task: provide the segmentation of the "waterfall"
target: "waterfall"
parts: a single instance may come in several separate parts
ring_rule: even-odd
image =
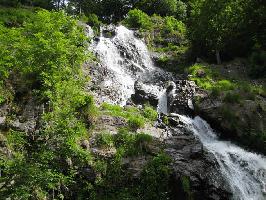
[[[116,35],[113,37],[105,37],[101,34],[97,41],[94,41],[90,47],[100,61],[104,79],[101,84],[101,94],[98,94],[101,98],[103,102],[107,102],[117,104],[124,106],[134,92],[134,83],[137,81],[141,81],[147,90],[155,91],[159,94],[163,88],[160,82],[150,78],[151,77],[169,77],[170,75],[162,70],[154,66],[147,47],[143,41],[134,36],[134,32],[121,25],[115,28]]]
[[[101,89],[95,94],[100,96],[102,102],[107,102],[124,106],[134,92],[134,85],[136,81],[140,81],[148,88],[156,92],[159,99],[158,107],[157,109],[159,113],[167,114],[167,95],[164,87],[164,83],[172,78],[172,75],[154,66],[147,48],[144,42],[134,36],[134,32],[122,26],[115,27],[116,36],[112,37],[106,37],[102,36],[93,42],[90,48],[95,54],[100,61],[101,65],[97,66],[102,74]],[[235,200],[266,200],[266,158],[257,154],[249,152],[227,141],[221,141],[207,123],[199,117],[191,118],[182,115],[178,115],[181,121],[199,138],[206,149],[214,155],[220,167],[222,173],[233,191]]]
[[[232,189],[235,200],[266,200],[266,158],[260,155],[254,153],[248,152],[241,148],[227,141],[223,141],[219,140],[216,134],[211,128],[208,123],[199,117],[196,117],[193,119],[180,115],[179,117],[194,134],[198,136],[203,144],[208,150],[214,154],[219,164],[224,177],[225,177]]]

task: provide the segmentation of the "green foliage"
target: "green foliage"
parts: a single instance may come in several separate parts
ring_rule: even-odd
[[[135,28],[150,29],[152,25],[150,17],[145,13],[140,10],[136,9],[129,11],[127,16],[124,22],[128,27]]]
[[[215,51],[221,51],[222,55],[229,55],[226,53],[230,52],[230,58],[238,56],[246,56],[257,42],[265,48],[263,40],[265,34],[261,34],[261,29],[265,24],[266,14],[261,10],[265,10],[265,5],[257,1],[247,0],[222,0],[218,1],[208,0],[190,0],[189,4],[191,8],[188,22],[190,25],[190,33],[189,35],[192,41],[194,49],[194,53],[201,56],[210,57],[215,55]]]
[[[21,8],[20,9],[14,8],[1,8],[0,6],[0,23],[1,23],[8,27],[19,27],[23,25],[23,23],[30,21],[32,21],[32,20],[34,16],[34,10],[29,9],[25,9]]]
[[[169,125],[169,120],[167,116],[163,116],[162,122],[167,125]]]
[[[152,141],[152,136],[149,135],[144,133],[133,133],[126,129],[120,129],[118,133],[119,134],[114,135],[115,146],[119,149],[118,152],[122,153],[122,156],[131,156],[148,153],[148,143],[149,145]]]
[[[171,171],[169,167],[169,163],[171,162],[171,159],[166,155],[162,153],[153,158],[154,159],[150,162],[148,164],[144,169],[141,176],[140,191],[142,197],[146,200],[156,200],[167,199],[170,190],[169,189],[169,182],[168,184],[170,173]]]
[[[186,26],[183,22],[179,21],[172,16],[162,17],[156,14],[149,16],[141,11],[136,9],[130,11],[127,17],[124,21],[125,25],[131,28],[139,28],[141,34],[145,39],[148,44],[149,48],[153,51],[160,52],[164,53],[156,63],[161,67],[175,72],[179,69],[176,67],[188,62],[188,58],[190,45],[187,39],[187,31]]]
[[[140,128],[144,127],[145,123],[145,118],[140,115],[135,115],[137,116],[132,116],[128,119],[127,123],[128,123],[130,129],[135,130],[139,129]]]
[[[143,111],[143,116],[148,119],[152,121],[156,121],[157,120],[157,116],[158,114],[156,110],[154,110],[154,108],[150,106],[145,106],[144,110]]]
[[[187,7],[186,3],[185,3],[182,1],[178,0],[177,3],[177,8],[175,14],[176,19],[181,20],[182,20],[182,21],[186,19],[187,15]]]
[[[91,107],[92,100],[83,90],[84,81],[86,80],[81,71],[81,65],[86,58],[85,49],[86,38],[81,28],[77,26],[76,21],[62,12],[50,12],[42,10],[33,16],[33,20],[27,21],[19,28],[9,28],[2,26],[0,27],[1,49],[1,77],[4,84],[10,73],[16,73],[17,77],[28,84],[28,90],[35,89],[35,93],[41,100],[47,102],[49,99],[49,110],[44,113],[40,122],[39,131],[28,134],[24,133],[11,131],[8,135],[8,147],[12,149],[11,156],[5,155],[1,164],[1,168],[3,172],[0,182],[7,184],[5,188],[1,193],[3,198],[8,197],[15,199],[39,199],[62,198],[71,194],[60,189],[62,187],[74,188],[77,180],[75,177],[79,168],[86,167],[91,159],[90,153],[79,146],[79,141],[83,138],[87,136],[87,130],[85,124],[78,117],[77,112],[80,108]],[[71,169],[71,165],[66,164],[67,160],[71,160],[71,163],[75,165],[76,169]],[[83,184],[79,179],[78,184]],[[27,80],[29,76],[32,80]],[[10,183],[14,181],[13,185]]]
[[[104,133],[100,133],[96,135],[96,144],[101,147],[112,147],[114,145],[113,142],[113,136],[112,134],[103,132]]]
[[[173,17],[171,16],[169,17],[165,17],[164,21],[164,25],[163,30],[166,34],[169,33],[175,35],[177,35],[181,37],[185,36],[186,32],[186,28],[184,24],[180,21],[179,21]]]
[[[150,15],[155,14],[155,13],[160,15],[162,16],[166,16],[175,15],[175,14],[177,11],[177,0],[159,0],[161,1],[153,0],[142,0],[137,3],[137,7]]]
[[[189,73],[190,77],[190,80],[192,80],[200,87],[207,90],[211,91],[211,94],[216,97],[221,94],[221,93],[226,91],[233,90],[236,88],[235,84],[230,81],[231,80],[222,79],[217,73],[217,72],[209,67],[200,64],[196,64],[186,69],[187,73]]]
[[[181,182],[183,189],[183,190],[186,194],[189,200],[192,200],[193,198],[192,193],[190,187],[190,181],[189,177],[185,176],[182,176],[181,178]]]
[[[6,6],[17,7],[24,5],[25,6],[30,6],[41,7],[47,9],[49,9],[56,8],[56,4],[63,2],[60,0],[0,0],[0,5]]]
[[[129,106],[128,106],[124,108],[118,105],[112,105],[107,103],[103,103],[101,106],[101,111],[102,109],[103,114],[106,114],[114,116],[122,117],[126,119],[130,125],[135,126],[135,124],[138,128],[138,126],[142,127],[145,123],[146,122],[153,122],[158,118],[156,117],[155,119],[155,112],[157,117],[157,113],[152,107],[148,106],[145,106],[144,109],[139,109],[135,107]]]

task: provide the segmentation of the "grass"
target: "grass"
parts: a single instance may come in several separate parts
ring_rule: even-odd
[[[144,108],[143,109],[139,109],[135,107],[129,106],[124,108],[118,105],[112,105],[107,103],[103,103],[100,108],[100,109],[103,114],[107,114],[113,116],[122,117],[126,119],[130,128],[133,130],[135,130],[139,128],[144,127],[145,123],[153,123],[157,118],[157,111],[152,107],[148,105],[144,106]]]
[[[189,79],[194,81],[201,88],[210,91],[211,95],[216,98],[221,96],[225,103],[233,103],[231,104],[240,103],[244,100],[255,100],[256,95],[266,96],[266,91],[265,87],[253,84],[243,80],[232,80],[226,79],[220,74],[209,66],[207,66],[200,64],[196,64],[186,69],[186,71],[190,77]]]
[[[114,145],[113,139],[113,135],[112,134],[105,132],[103,132],[96,135],[96,142],[97,146],[108,148],[113,147]]]
[[[148,152],[148,143],[149,145],[152,141],[152,136],[148,134],[142,133],[135,133],[125,128],[121,128],[115,136],[114,134],[114,143],[117,149],[118,148],[120,153],[121,151],[124,155],[131,156],[142,154],[144,154]]]
[[[134,115],[136,116],[131,116],[128,120],[127,122],[130,129],[134,131],[135,131],[140,128],[143,128],[145,124],[145,118],[143,116],[139,115]]]

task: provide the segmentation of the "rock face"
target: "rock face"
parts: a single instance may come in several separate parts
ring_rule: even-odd
[[[31,133],[35,131],[36,130],[38,118],[40,117],[40,114],[44,108],[45,107],[42,108],[39,104],[38,106],[34,100],[35,99],[29,99],[27,103],[25,104],[17,105],[17,110],[12,111],[13,108],[7,105],[4,105],[0,107],[1,112],[0,113],[0,128],[8,130],[10,128],[17,131],[22,131],[27,133]],[[11,112],[16,113],[16,117],[15,118],[11,116],[10,115]]]
[[[156,155],[162,150],[172,158],[172,165],[171,163],[172,173],[170,181],[170,186],[172,190],[172,199],[189,199],[193,196],[197,200],[226,200],[231,198],[230,188],[224,180],[214,156],[205,149],[198,138],[194,136],[191,130],[187,128],[185,124],[176,116],[168,117],[169,125],[164,124],[160,125],[159,124],[155,127],[150,124],[146,124],[145,130],[138,130],[141,132],[150,133],[153,137],[153,142],[149,146],[149,154],[144,156],[142,155],[130,157],[123,159],[123,166],[127,171],[127,173],[132,174],[135,179],[140,179],[141,172],[145,166],[152,157],[151,155]],[[100,132],[102,131],[100,129],[108,130],[114,134],[116,134],[116,129],[127,124],[120,118],[109,116],[104,116],[99,119],[99,128],[97,125],[95,131]],[[108,158],[114,156],[115,151],[111,148],[108,150],[94,147],[92,152],[98,156]],[[185,184],[189,184],[189,188],[186,188]],[[188,183],[184,183],[185,180]]]
[[[192,115],[194,112],[194,108],[193,101],[194,97],[198,96],[199,95],[203,95],[201,90],[196,86],[195,82],[186,80],[178,80],[175,82],[170,82],[167,88],[167,100],[168,112],[171,113],[176,113],[188,115]]]
[[[141,104],[150,103],[151,105],[156,107],[158,104],[158,100],[159,102],[158,95],[157,97],[158,92],[154,87],[154,89],[150,87],[145,87],[145,85],[137,81],[136,81],[134,85],[135,94],[132,94],[131,98],[134,103],[137,104]]]
[[[219,99],[206,96],[207,97],[203,98],[196,102],[196,113],[209,122],[215,128],[220,131],[221,137],[232,139],[245,145],[246,145],[255,150],[266,154],[266,148],[265,141],[263,144],[263,139],[261,139],[266,130],[266,102],[265,97],[257,96],[255,100],[244,100],[241,104],[237,103],[228,103],[224,102]],[[249,141],[254,140],[253,143]]]
[[[165,140],[165,147],[164,151],[172,157],[173,161],[172,165],[173,169],[172,182],[171,184],[173,188],[175,198],[180,199],[189,199],[192,195],[194,198],[192,199],[211,199],[215,200],[230,199],[232,195],[230,189],[230,188],[223,178],[219,169],[218,164],[213,154],[207,152],[207,151],[202,145],[198,138],[194,136],[192,132],[188,129],[177,118],[169,117],[170,126],[168,128],[168,136]],[[184,187],[185,182],[189,185],[189,189]]]
[[[107,38],[111,38],[115,36],[116,34],[116,26],[112,25],[108,25],[100,27],[102,28],[101,33],[102,31],[103,36]]]

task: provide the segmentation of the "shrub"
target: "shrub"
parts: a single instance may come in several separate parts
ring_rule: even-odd
[[[173,17],[171,16],[169,17],[165,17],[164,21],[164,25],[163,29],[165,33],[169,33],[173,34],[175,31],[180,36],[185,36],[186,32],[186,28],[185,24],[184,24],[180,21],[179,21]]]
[[[30,9],[26,9],[20,8],[21,9],[15,8],[0,8],[0,25],[2,22],[5,26],[10,27],[19,27],[23,25],[23,23],[28,22],[33,20],[34,16],[34,10]]]
[[[109,133],[103,132],[104,133],[100,133],[96,135],[96,144],[101,147],[112,147],[114,145],[113,140],[113,135]]]
[[[62,12],[50,12],[43,10],[34,15],[34,20],[26,22],[19,28],[12,28],[8,29],[1,26],[0,31],[1,49],[0,53],[1,61],[1,74],[4,67],[8,72],[12,72],[20,77],[23,81],[27,81],[28,76],[32,78],[29,85],[28,90],[35,88],[35,93],[40,100],[45,103],[49,100],[49,105],[50,109],[43,114],[39,122],[40,127],[38,127],[39,132],[35,131],[29,134],[17,132],[11,132],[8,138],[9,142],[8,146],[12,148],[12,156],[5,156],[1,157],[0,168],[4,171],[1,181],[6,183],[5,191],[1,191],[2,198],[21,199],[49,199],[54,198],[59,199],[63,196],[69,196],[70,199],[74,198],[69,192],[60,190],[63,185],[69,188],[78,191],[82,189],[72,185],[76,181],[77,170],[88,166],[92,159],[90,153],[82,148],[77,141],[81,141],[87,134],[86,126],[83,122],[77,115],[79,109],[92,101],[83,90],[85,78],[81,71],[81,64],[86,60],[86,39],[83,29],[77,26],[77,22]],[[85,179],[81,174],[78,183],[86,186],[88,182],[81,182]],[[71,163],[75,163],[75,169],[66,164],[67,160],[71,160]],[[14,184],[9,183],[14,180]]]
[[[147,29],[151,29],[152,25],[150,17],[145,13],[140,10],[136,9],[129,11],[127,16],[125,20],[124,21],[125,24],[131,28],[138,28]]]
[[[136,130],[140,128],[144,127],[145,121],[145,119],[140,115],[136,115],[138,116],[131,116],[128,120],[127,122],[130,129],[135,131]]]
[[[114,135],[115,146],[121,150],[122,147],[123,151],[123,154],[128,156],[132,156],[140,154],[147,153],[148,151],[147,146],[151,141],[152,143],[152,136],[149,135],[144,133],[133,133],[128,130],[124,128],[122,130],[121,128],[115,136]]]
[[[185,176],[182,176],[181,178],[181,182],[183,190],[186,194],[189,200],[192,200],[193,198],[190,186],[190,181],[189,177]]]
[[[100,27],[101,24],[100,20],[99,20],[97,15],[95,14],[89,14],[87,17],[87,21],[88,25],[93,26]]]
[[[148,152],[148,147],[147,145],[152,142],[152,136],[148,134],[143,133],[140,133],[136,134],[135,138],[135,142],[136,148],[140,149],[141,152]]]
[[[170,16],[175,14],[177,10],[177,0],[159,0],[161,1],[155,0],[141,0],[137,5],[137,7],[150,15],[155,14],[155,13],[160,15],[163,16]]]
[[[143,169],[140,180],[141,180],[140,187],[140,192],[143,199],[152,200],[168,199],[168,193],[170,192],[168,180],[169,180],[170,173],[171,171],[169,165],[171,161],[171,159],[166,155],[162,153],[163,154],[159,154],[150,161],[144,169]]]
[[[177,8],[175,14],[176,18],[179,20],[185,20],[185,19],[187,16],[187,5],[183,2],[179,0],[177,2]]]
[[[144,117],[152,121],[156,121],[157,120],[157,116],[158,114],[156,110],[149,106],[145,106],[143,113]]]
[[[232,81],[226,80],[219,80],[215,85],[215,87],[219,87],[220,88],[224,91],[232,90],[236,88],[235,87],[234,83],[230,82]]]
[[[230,103],[240,103],[241,98],[239,94],[236,92],[227,92],[224,98],[224,101]]]

